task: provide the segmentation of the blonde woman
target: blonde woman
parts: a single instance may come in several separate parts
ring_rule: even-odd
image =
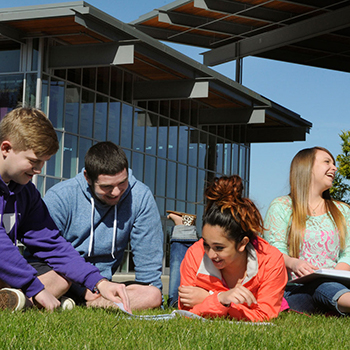
[[[264,236],[269,243],[276,247],[283,253],[286,266],[291,278],[304,276],[322,268],[344,270],[350,270],[350,240],[348,235],[350,222],[350,209],[346,204],[332,199],[329,192],[335,176],[336,169],[334,157],[326,148],[317,147],[300,150],[292,161],[290,171],[290,195],[278,197],[271,203],[265,218],[264,225],[265,229]],[[302,312],[331,312],[337,314],[345,314],[350,312],[350,289],[339,283],[323,279],[303,285],[290,283],[286,286],[285,297],[291,309]]]

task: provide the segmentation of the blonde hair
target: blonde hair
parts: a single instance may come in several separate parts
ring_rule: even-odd
[[[0,123],[0,143],[6,140],[10,141],[14,150],[17,151],[21,151],[32,150],[37,157],[50,156],[56,153],[59,148],[59,144],[57,136],[52,124],[43,112],[35,108],[25,107],[19,107],[9,112]]]
[[[303,239],[306,226],[306,220],[308,213],[309,215],[308,203],[312,174],[312,170],[314,163],[317,150],[323,151],[329,154],[335,164],[335,160],[332,154],[326,149],[322,147],[315,147],[300,150],[292,161],[290,169],[290,196],[292,200],[292,214],[288,240],[289,246],[289,255],[292,257],[298,258],[301,245]],[[328,214],[338,230],[341,250],[345,248],[345,238],[347,233],[345,219],[340,210],[338,209],[330,195],[329,189],[322,193],[322,196],[325,200],[326,209]]]

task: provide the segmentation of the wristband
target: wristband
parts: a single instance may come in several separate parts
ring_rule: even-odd
[[[105,278],[103,278],[97,282],[93,289],[93,293],[98,294],[100,294],[100,292],[98,288],[98,285],[103,281],[109,281]]]

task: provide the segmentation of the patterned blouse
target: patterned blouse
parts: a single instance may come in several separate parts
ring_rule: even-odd
[[[340,242],[337,229],[332,219],[327,213],[319,216],[307,216],[305,234],[299,254],[299,259],[305,260],[319,268],[334,268],[338,263],[343,262],[350,265],[350,208],[342,202],[334,202],[345,217],[347,230],[346,242],[346,246],[344,250],[340,250]],[[283,253],[288,254],[288,233],[291,222],[292,206],[292,199],[288,196],[282,196],[273,200],[266,214],[264,225],[265,229],[264,233],[264,237],[269,243],[277,248]]]

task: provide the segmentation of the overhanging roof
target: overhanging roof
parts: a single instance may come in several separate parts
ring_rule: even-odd
[[[204,64],[212,66],[247,56],[254,56],[317,67],[350,72],[350,1],[327,0],[191,0],[178,0],[142,16],[137,20],[130,23],[140,30],[160,40],[206,48],[210,50],[204,53]]]
[[[0,9],[0,47],[11,41],[22,43],[29,38],[49,38],[57,43],[49,49],[48,68],[63,68],[117,65],[141,78],[134,85],[134,100],[191,99],[200,101],[204,106],[203,110],[212,112],[200,115],[198,125],[237,124],[247,124],[246,133],[240,142],[268,142],[305,140],[305,134],[313,125],[293,112],[264,97],[188,57],[129,25],[114,18],[83,1],[39,6],[33,6],[5,9]]]

